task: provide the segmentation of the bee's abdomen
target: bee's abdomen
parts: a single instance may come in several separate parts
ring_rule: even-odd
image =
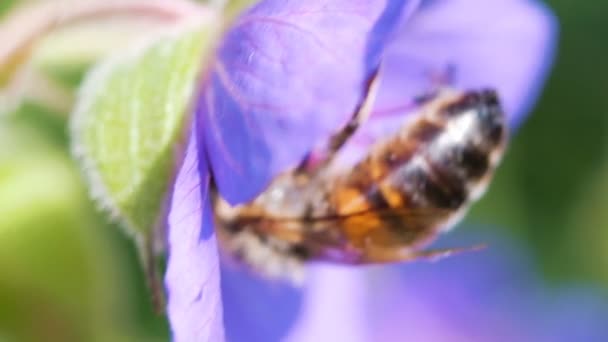
[[[365,195],[367,206],[371,209],[394,208],[404,207],[410,209],[443,209],[446,214],[464,207],[466,203],[476,199],[483,191],[502,153],[506,134],[503,114],[496,95],[493,91],[481,91],[462,94],[443,94],[424,107],[416,119],[403,128],[398,134],[374,149],[370,155],[356,167],[356,171],[351,174],[343,185],[347,188],[356,190]],[[349,208],[343,202],[341,208]]]

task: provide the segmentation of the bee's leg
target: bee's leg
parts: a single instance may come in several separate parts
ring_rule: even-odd
[[[477,245],[468,247],[425,250],[419,250],[413,249],[409,246],[376,246],[368,244],[365,249],[360,262],[364,264],[385,263],[395,263],[419,260],[426,260],[435,261],[457,254],[481,250],[487,246],[483,245]]]
[[[363,122],[364,123],[368,118],[372,109],[376,95],[379,83],[378,71],[375,71],[367,81],[361,101],[358,104],[352,116],[343,128],[330,137],[328,144],[322,150],[310,152],[295,171],[300,172],[306,172],[310,173],[323,168],[330,164],[336,154],[354,134]]]
[[[456,80],[456,76],[457,68],[455,64],[451,63],[448,63],[442,68],[438,70],[432,70],[428,72],[428,75],[431,86],[436,89],[439,89],[447,87],[451,87],[455,84]]]
[[[454,64],[448,63],[441,69],[430,70],[426,72],[428,78],[429,88],[414,98],[414,104],[417,106],[423,106],[434,99],[443,91],[453,89],[456,79],[456,67]]]

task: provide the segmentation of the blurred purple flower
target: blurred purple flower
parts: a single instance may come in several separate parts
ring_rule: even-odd
[[[543,282],[532,267],[534,263],[521,248],[505,237],[461,233],[456,240],[451,235],[449,245],[469,245],[486,240],[492,247],[479,252],[465,254],[433,264],[424,263],[375,267],[362,271],[353,271],[344,275],[341,284],[322,280],[318,283],[311,283],[308,289],[313,301],[315,292],[321,291],[334,293],[333,297],[326,297],[322,303],[305,302],[304,307],[310,307],[298,324],[304,326],[291,341],[303,341],[314,332],[323,327],[330,329],[336,324],[359,327],[360,321],[351,320],[345,321],[339,316],[343,309],[334,305],[355,299],[366,319],[363,323],[365,328],[360,341],[448,341],[452,342],[477,341],[505,342],[512,341],[556,342],[561,341],[604,341],[608,336],[608,327],[603,323],[608,312],[607,297],[590,288],[555,289]],[[361,287],[361,282],[367,288],[356,296],[342,294],[345,285]],[[325,331],[315,336],[315,341],[331,341],[330,334]],[[321,315],[326,319],[321,323],[317,322],[317,315]],[[329,275],[329,268],[316,271]],[[346,279],[354,284],[348,285]]]
[[[345,162],[358,158],[371,142],[395,129],[412,108],[413,98],[441,84],[464,88],[496,87],[502,95],[513,127],[521,122],[535,98],[551,62],[556,25],[548,10],[532,0],[306,0],[263,0],[239,18],[223,40],[200,97],[187,153],[175,184],[169,218],[169,257],[166,284],[169,297],[168,311],[175,341],[220,341],[226,338],[232,341],[276,341],[286,338],[292,341],[375,340],[381,331],[388,341],[452,329],[474,337],[493,324],[481,327],[473,320],[459,330],[458,319],[466,302],[454,304],[458,311],[439,302],[435,313],[423,304],[435,299],[449,285],[439,273],[420,283],[414,278],[404,287],[399,279],[399,267],[349,269],[335,266],[313,266],[305,292],[280,284],[267,282],[245,273],[219,266],[208,195],[209,179],[212,174],[222,196],[233,204],[250,200],[277,174],[297,164],[312,147],[324,140],[347,120],[362,96],[365,82],[381,66],[381,88],[374,112],[342,156]],[[469,265],[451,272],[464,284],[474,285],[497,266],[477,255],[427,267],[429,274],[458,265]],[[375,296],[384,297],[388,303],[421,304],[420,315],[400,305],[378,309],[383,302]],[[507,324],[499,326],[527,339],[529,325]],[[477,292],[457,291],[452,300],[476,298]],[[472,317],[480,316],[485,307],[471,306]],[[527,304],[528,286],[517,295]],[[501,307],[491,299],[487,303],[500,313]],[[425,313],[440,321],[421,321]],[[516,266],[512,280],[522,278]],[[525,307],[537,311],[536,301]]]

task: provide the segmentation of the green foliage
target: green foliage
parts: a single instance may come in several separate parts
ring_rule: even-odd
[[[182,136],[182,130],[196,85],[202,62],[216,34],[214,23],[209,22],[204,28],[199,27],[163,37],[142,48],[135,49],[115,57],[95,68],[86,79],[72,121],[71,129],[75,154],[80,160],[94,196],[114,217],[120,219],[137,238],[146,238],[157,224],[177,156],[175,149]]]
[[[4,16],[4,14],[14,6],[17,1],[18,0],[5,0],[1,2],[0,3],[0,18]]]
[[[608,212],[607,208],[608,192],[608,159],[606,159],[603,166],[583,185],[579,194],[575,198],[572,210],[568,210],[568,216],[565,225],[571,229],[565,232],[562,239],[568,242],[563,244],[561,259],[569,260],[568,264],[575,266],[570,270],[575,277],[588,279],[604,284],[608,284],[608,259]]]
[[[132,309],[117,284],[119,279],[127,274],[124,266],[124,254],[114,248],[106,232],[110,232],[89,201],[84,187],[79,181],[78,173],[62,143],[58,142],[46,128],[31,124],[31,119],[44,115],[31,106],[26,116],[24,112],[9,120],[0,122],[0,218],[0,318],[0,340],[31,341],[67,341],[90,340],[97,336],[117,336],[135,333],[135,328],[118,322]]]
[[[608,286],[608,275],[605,264],[595,251],[607,250],[608,221],[598,214],[582,214],[582,207],[607,206],[608,194],[600,184],[598,170],[608,171],[605,166],[608,160],[608,74],[605,70],[605,58],[608,54],[608,44],[603,43],[608,30],[604,23],[608,3],[595,0],[581,3],[565,0],[547,1],[560,20],[560,38],[556,62],[540,101],[514,139],[507,156],[488,194],[475,209],[472,218],[502,225],[525,241],[536,255],[547,276],[556,281],[590,279],[601,280]]]

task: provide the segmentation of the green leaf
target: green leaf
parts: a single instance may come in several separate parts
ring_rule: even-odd
[[[163,205],[177,157],[175,148],[179,144],[203,63],[213,50],[213,45],[219,33],[219,22],[209,15],[200,26],[187,28],[165,35],[142,47],[135,48],[111,59],[94,68],[84,81],[71,122],[71,135],[74,153],[82,166],[93,196],[114,218],[119,220],[138,242],[143,258],[161,218]]]

